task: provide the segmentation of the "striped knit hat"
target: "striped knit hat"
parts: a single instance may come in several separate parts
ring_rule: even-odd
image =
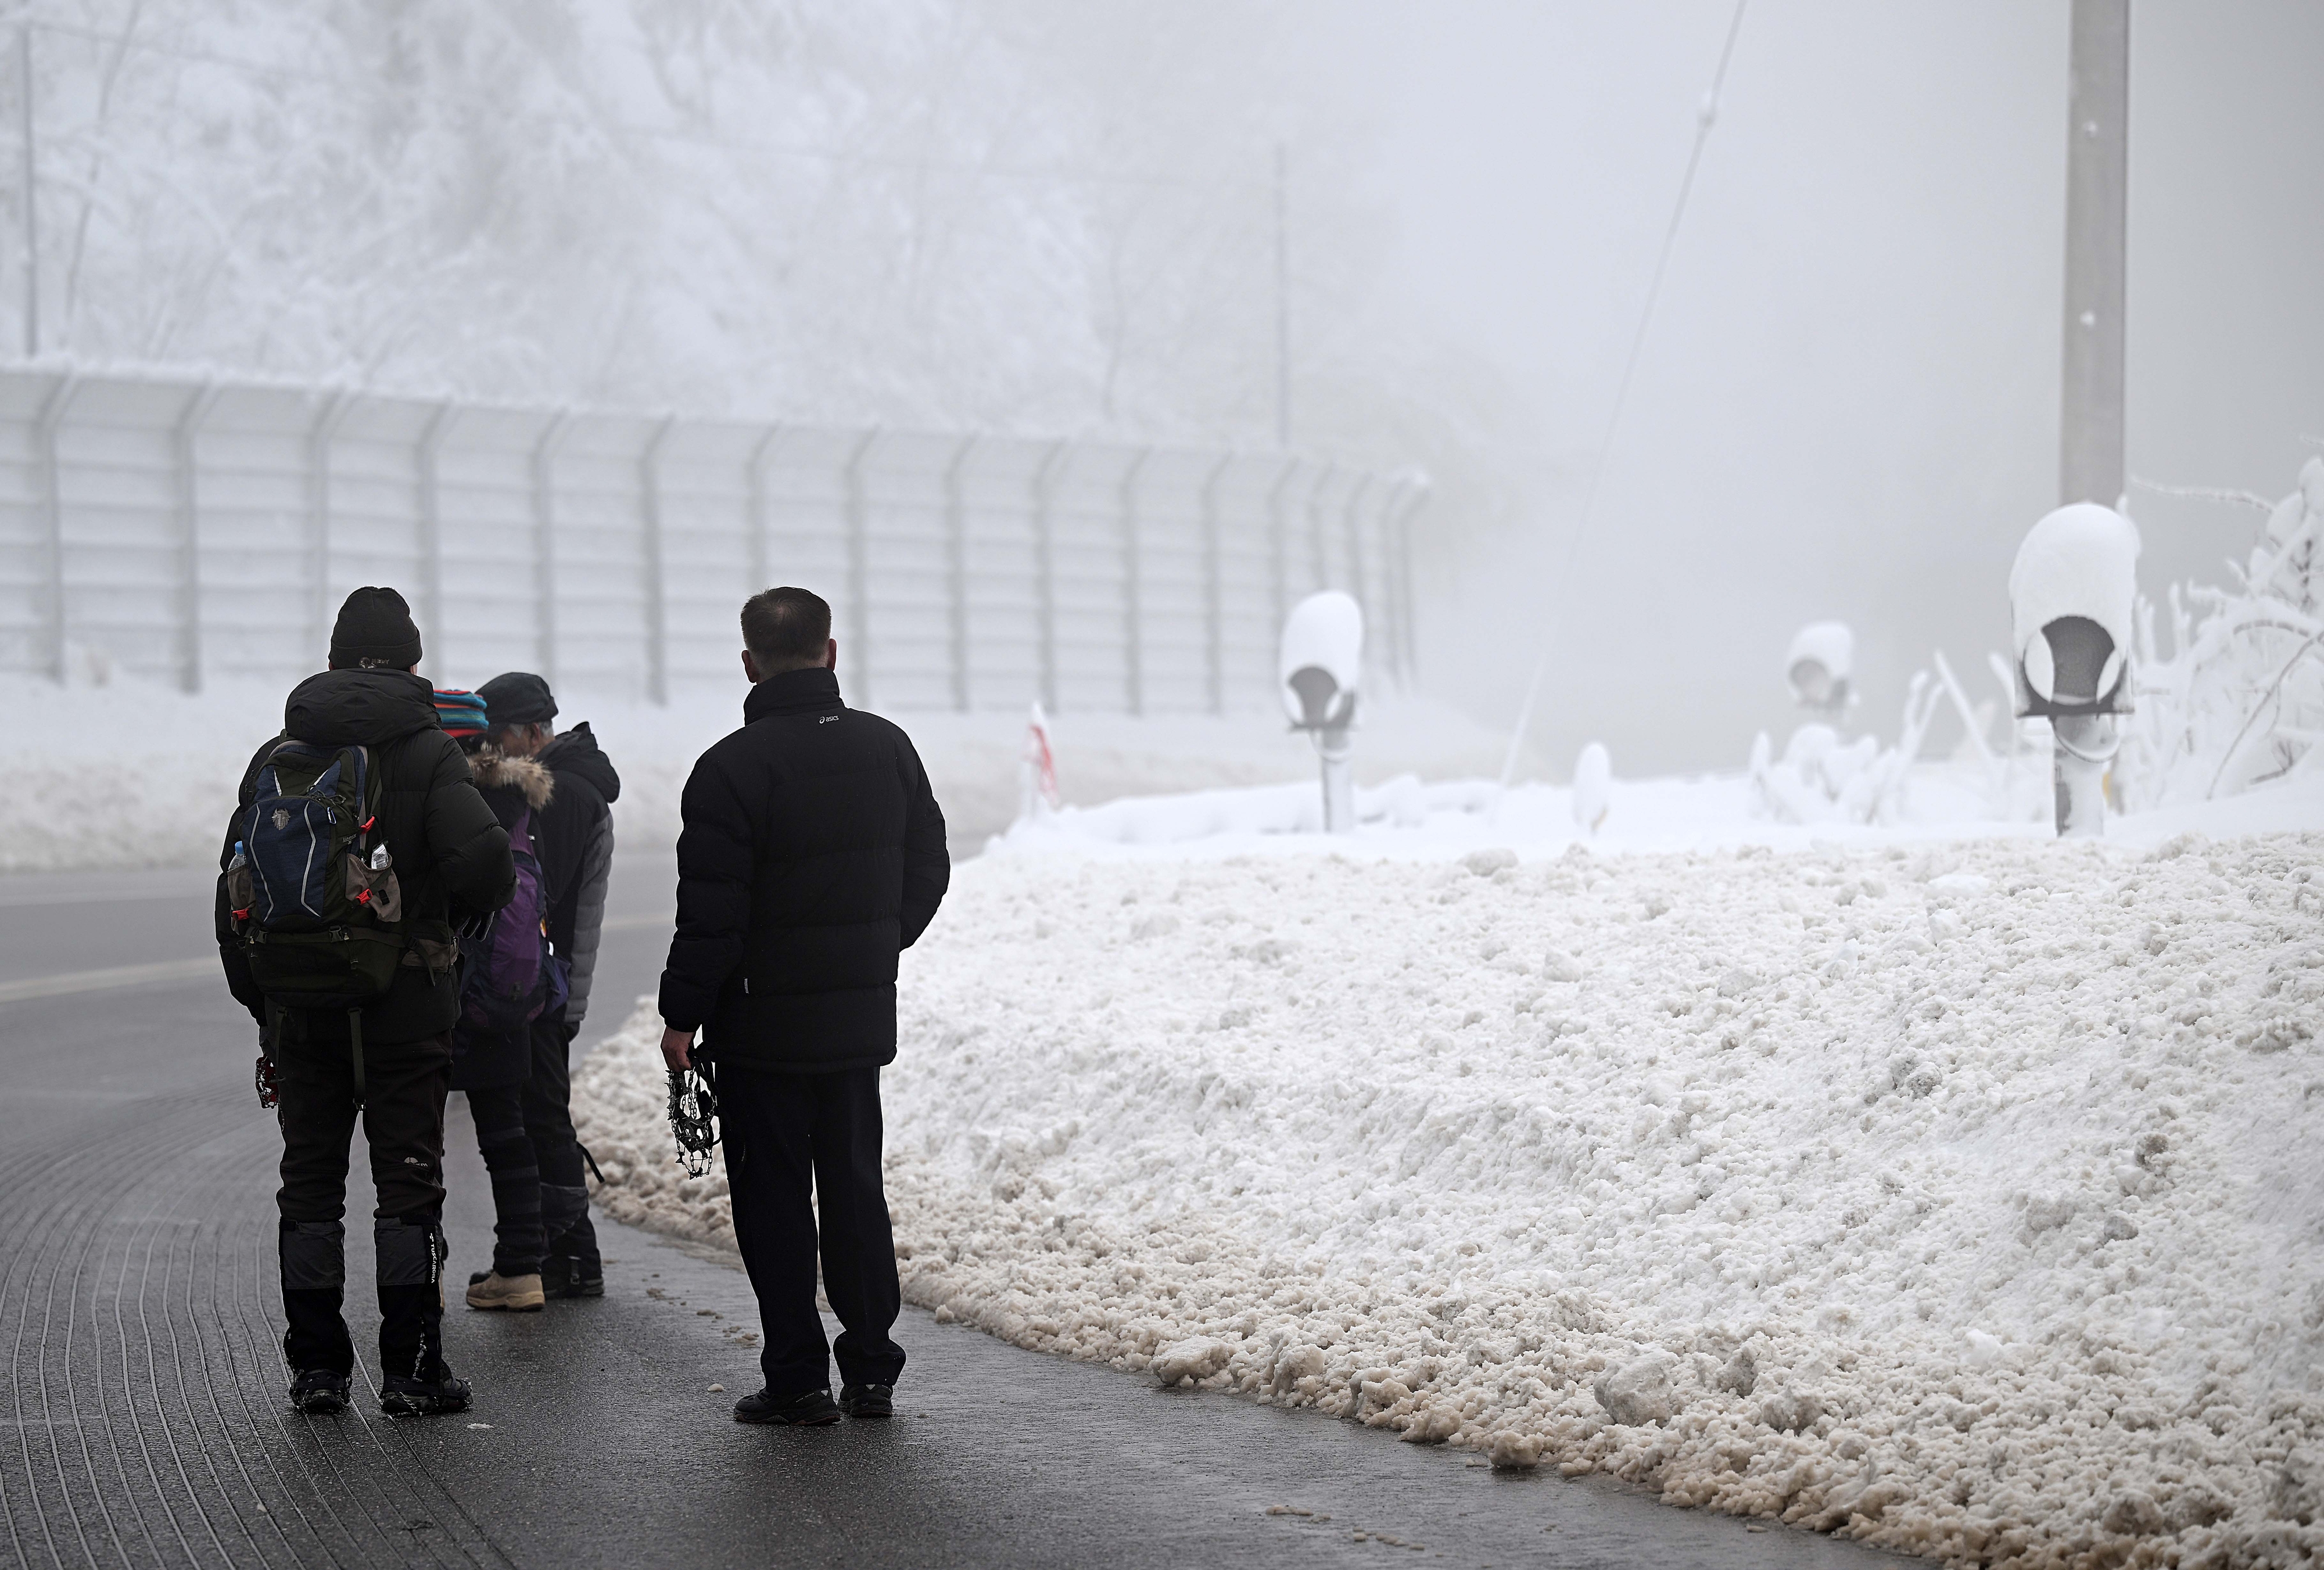
[[[456,739],[481,735],[487,728],[487,708],[485,701],[475,693],[462,690],[435,689],[434,703],[441,729]]]

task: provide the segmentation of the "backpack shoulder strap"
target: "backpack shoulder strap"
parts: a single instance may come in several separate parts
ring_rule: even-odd
[[[358,745],[343,748],[340,756],[352,759],[356,772],[356,798],[363,815],[361,826],[366,835],[375,822],[379,802],[383,789],[380,768],[371,748]]]

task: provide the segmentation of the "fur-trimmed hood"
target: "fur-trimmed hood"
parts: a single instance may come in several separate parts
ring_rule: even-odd
[[[481,791],[512,791],[521,793],[529,806],[537,811],[546,806],[554,796],[555,780],[553,774],[532,758],[509,756],[486,744],[471,756],[471,766],[476,785]]]

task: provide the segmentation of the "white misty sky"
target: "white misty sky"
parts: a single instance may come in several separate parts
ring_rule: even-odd
[[[1500,462],[1525,479],[1520,516],[1442,583],[1427,629],[1428,685],[1496,723],[1509,718],[1544,632],[1558,654],[1537,722],[1542,764],[1562,776],[1583,739],[1608,740],[1619,774],[1740,764],[1755,728],[1789,729],[1780,656],[1801,621],[1834,615],[1858,630],[1863,724],[1893,738],[1906,679],[1941,645],[1978,698],[1994,689],[1983,656],[2006,640],[2002,587],[2018,537],[2055,500],[2068,0],[1944,0],[1877,6],[1753,0],[1591,529],[1570,574],[1558,572],[1729,16],[1728,0],[1658,0],[1633,5],[1363,0],[1335,7],[1319,62],[1379,127],[1371,198],[1394,214],[1401,241],[1379,309],[1494,368],[1516,393],[1523,416],[1493,436]],[[2324,7],[2297,0],[2135,0],[2133,22],[2130,468],[2153,480],[2284,493],[2324,426]],[[2256,513],[2132,491],[2150,594],[2175,576],[2218,581],[2220,556],[2246,547]]]

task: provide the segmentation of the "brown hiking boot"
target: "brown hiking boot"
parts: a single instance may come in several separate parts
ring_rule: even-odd
[[[542,1309],[546,1299],[541,1278],[538,1272],[512,1277],[503,1277],[496,1272],[472,1275],[466,1292],[466,1303],[475,1309],[530,1311]]]

